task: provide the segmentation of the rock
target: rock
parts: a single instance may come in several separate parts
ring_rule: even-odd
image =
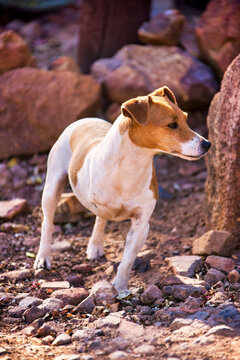
[[[207,121],[209,132],[209,139],[212,143],[211,150],[205,159],[207,167],[208,175],[205,190],[206,195],[205,220],[207,225],[210,229],[223,230],[228,231],[238,238],[240,231],[240,220],[239,195],[240,191],[239,170],[240,146],[239,148],[240,136],[239,128],[240,126],[240,120],[238,115],[240,112],[240,103],[238,90],[240,86],[240,54],[232,63],[227,70],[221,83],[221,90],[214,98],[209,109]],[[226,256],[230,255],[236,243],[233,239],[229,240],[223,253],[216,254]]]
[[[50,65],[50,69],[54,71],[61,71],[59,72],[66,71],[70,71],[75,73],[78,74],[80,73],[80,70],[74,58],[69,56],[61,56],[53,61]]]
[[[113,314],[111,314],[103,318],[101,318],[95,322],[96,329],[97,328],[108,327],[112,328],[116,328],[120,325],[121,321],[121,318]]]
[[[112,360],[116,360],[125,358],[129,358],[129,354],[125,352],[121,351],[116,351],[114,352],[109,355],[109,359]]]
[[[153,254],[151,250],[145,250],[139,252],[132,267],[132,270],[134,270],[138,272],[139,273],[143,273],[147,272],[150,268],[151,264],[151,259],[153,256]]]
[[[89,213],[89,212],[78,200],[74,194],[75,193],[63,193],[57,206],[56,212],[54,218],[54,222],[57,223],[72,223],[77,222],[82,218],[84,214]]]
[[[185,17],[176,9],[170,9],[162,13],[158,14],[149,21],[142,24],[138,31],[138,37],[141,42],[153,45],[169,45],[167,46],[175,45],[178,43],[181,32],[185,21]]]
[[[32,326],[28,326],[22,330],[23,334],[27,336],[31,336],[35,334],[36,334],[36,329]]]
[[[40,37],[43,35],[43,31],[38,21],[30,21],[22,26],[19,30],[21,35],[31,44],[35,39]]]
[[[2,163],[1,165],[0,163],[0,171],[1,175],[0,180],[0,184],[1,188],[2,188],[9,185],[9,181],[10,183],[12,176],[11,178],[11,174],[9,170],[8,169],[6,164]]]
[[[76,313],[91,314],[95,306],[95,304],[92,296],[89,296],[81,302],[76,308],[75,311]]]
[[[188,326],[192,324],[193,320],[189,319],[175,318],[177,319],[174,319],[170,326],[170,329],[173,331],[177,330],[178,329],[179,329],[184,326]]]
[[[179,308],[180,308],[181,311],[184,311],[188,313],[195,313],[200,310],[200,306],[202,305],[202,301],[191,296],[189,296],[185,301],[184,303],[180,304]]]
[[[212,268],[209,270],[208,271],[204,277],[204,280],[210,284],[211,285],[212,285],[224,279],[225,275],[221,272],[213,268]]]
[[[228,326],[224,325],[218,325],[213,327],[207,332],[206,336],[214,335],[227,336],[233,336],[235,331]]]
[[[0,34],[0,74],[9,71],[13,69],[29,66],[35,66],[35,61],[31,54],[30,50],[27,44],[24,39],[12,30],[4,31]]]
[[[22,281],[28,279],[30,279],[32,276],[32,271],[25,269],[21,269],[23,270],[16,270],[5,272],[1,274],[0,275],[0,281]]]
[[[194,276],[195,272],[200,269],[201,263],[201,258],[198,256],[175,256],[170,258],[166,258],[166,260],[171,268],[173,269],[174,273],[184,276],[190,277]]]
[[[240,277],[240,275],[238,271],[237,270],[233,270],[230,272],[229,273],[227,277],[229,282],[231,283],[235,283],[239,281]]]
[[[227,295],[222,291],[217,291],[211,298],[207,303],[212,305],[217,306],[221,304],[225,303],[225,302],[227,299]]]
[[[112,284],[105,280],[100,281],[95,284],[94,284],[90,292],[90,294],[94,300],[94,301],[97,306],[102,305],[111,304],[115,303],[117,295],[118,295],[117,291]]]
[[[19,224],[8,222],[4,222],[1,226],[0,228],[2,231],[15,233],[15,234],[19,233],[28,232],[30,230],[28,226],[23,224]]]
[[[232,259],[218,256],[211,255],[213,256],[208,256],[206,259],[206,264],[213,268],[223,272],[227,273],[233,270],[235,266],[234,262]]]
[[[0,356],[4,355],[8,352],[7,351],[5,348],[1,347],[0,348]]]
[[[82,343],[88,343],[93,337],[94,339],[95,334],[95,330],[87,328],[88,329],[80,329],[75,331],[72,336],[72,340],[74,341],[78,341]]]
[[[189,319],[196,320],[194,319],[202,321],[206,320],[209,316],[209,313],[205,311],[200,311],[196,312],[197,313],[191,315],[190,317],[189,315]]]
[[[27,68],[17,69],[2,75],[0,81],[1,122],[3,126],[0,137],[0,159],[15,155],[26,155],[49,150],[66,126],[81,117],[94,115],[99,106],[100,96],[100,86],[94,78],[89,75],[77,75],[71,72],[58,72]],[[16,110],[19,116],[16,119]],[[21,142],[20,140],[19,133],[21,133]]]
[[[18,318],[22,318],[22,316],[24,312],[27,309],[24,307],[18,306],[14,306],[16,307],[9,308],[8,312],[8,316],[11,317]]]
[[[207,283],[203,280],[200,280],[195,278],[191,278],[184,276],[178,275],[172,276],[174,275],[170,275],[163,279],[161,283],[161,286],[170,285],[175,285],[179,284],[188,285],[202,286],[207,287]]]
[[[148,305],[152,305],[151,304],[158,299],[163,298],[163,295],[160,289],[155,285],[151,284],[152,285],[149,285],[147,289],[143,292],[140,298],[143,303]]]
[[[65,354],[57,356],[54,360],[81,360],[79,359],[83,360],[83,358],[76,354]],[[84,359],[87,360],[92,360],[90,359]]]
[[[37,334],[37,336],[40,337],[52,336],[56,336],[57,332],[57,330],[52,326],[46,323],[45,323],[38,329]]]
[[[28,209],[28,204],[26,199],[14,199],[12,200],[4,201],[0,201],[0,218],[8,219],[10,220],[17,215],[26,212]]]
[[[26,297],[19,302],[19,306],[25,308],[33,306],[37,306],[41,304],[42,304],[43,300],[32,296],[28,296]]]
[[[173,286],[167,285],[169,286],[165,286],[162,288],[164,295],[170,295],[174,297],[175,299],[180,300],[185,300],[190,296],[197,297],[199,296],[207,290],[204,289],[206,288],[202,286],[186,285],[171,285]]]
[[[134,353],[144,355],[151,355],[155,353],[155,346],[146,344],[142,344],[144,345],[141,345],[134,349]]]
[[[70,343],[71,343],[71,339],[70,335],[69,335],[65,333],[58,335],[53,342],[52,345],[57,346],[62,345],[66,345]]]
[[[3,320],[4,323],[11,324],[18,324],[22,322],[22,319],[18,318],[10,317],[4,317]]]
[[[45,311],[49,313],[53,313],[51,312],[57,311],[64,307],[64,304],[62,300],[55,298],[46,298],[39,307]]]
[[[118,51],[114,57],[109,59],[102,59],[94,63],[92,67],[92,73],[97,79],[103,83],[108,98],[113,102],[121,103],[131,98],[148,94],[162,86],[167,86],[174,92],[180,107],[186,110],[200,109],[206,107],[217,90],[218,86],[211,69],[179,48],[175,47],[162,46],[158,47],[148,45],[144,46],[138,45],[128,45]]]
[[[214,1],[210,1],[205,11],[201,17],[196,28],[196,35],[198,40],[198,44],[201,51],[202,56],[210,65],[214,67],[220,77],[221,77],[229,65],[240,52],[240,26],[239,22],[240,12],[240,5],[238,0],[232,0],[226,1],[222,0],[218,2]]]
[[[54,337],[50,335],[48,335],[43,338],[42,339],[42,344],[45,345],[49,345],[54,341]]]
[[[45,316],[46,312],[42,309],[36,306],[32,306],[31,308],[27,308],[23,314],[23,316],[25,319],[27,323],[31,323],[35,320],[39,318],[41,318]]]
[[[190,19],[188,18],[184,25],[183,29],[182,29],[180,37],[179,42],[183,49],[189,53],[191,55],[197,58],[200,58],[200,51],[197,42],[196,34],[195,29],[195,24],[191,22],[192,18]]]
[[[217,312],[217,314],[214,314],[211,318],[218,323],[231,326],[238,327],[240,326],[240,312],[232,305],[228,305],[228,306],[224,308],[224,309]]]
[[[83,286],[84,282],[82,275],[70,275],[66,277],[66,281],[67,281],[73,286],[78,287]]]
[[[52,244],[51,247],[51,251],[56,253],[57,252],[63,252],[71,249],[72,248],[71,243],[66,240],[60,240],[62,241],[57,241]]]
[[[56,298],[61,300],[63,301],[64,305],[77,305],[86,298],[89,294],[89,292],[83,288],[69,288],[71,289],[66,289],[58,290],[54,291],[51,295],[52,298]]]
[[[69,289],[70,287],[70,285],[68,281],[50,281],[52,282],[47,281],[42,283],[41,284],[41,288],[44,289],[51,289],[55,290],[60,289]]]
[[[72,270],[75,271],[85,274],[92,272],[93,268],[91,264],[81,264],[73,266]]]
[[[199,238],[194,240],[192,249],[192,253],[196,255],[213,255],[211,254],[226,256],[230,255],[236,244],[236,241],[232,234],[227,231],[222,231],[210,230]]]

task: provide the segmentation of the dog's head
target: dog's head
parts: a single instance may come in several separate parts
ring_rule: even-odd
[[[200,158],[209,150],[211,143],[189,128],[187,124],[187,114],[181,110],[178,106],[174,95],[170,89],[165,87],[156,90],[147,96],[138,97],[127,101],[122,104],[121,110],[125,118],[129,119],[129,137],[136,145],[150,149],[156,152],[163,152],[167,153],[190,160],[194,160]]]

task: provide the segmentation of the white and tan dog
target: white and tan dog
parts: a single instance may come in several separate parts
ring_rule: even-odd
[[[73,191],[80,202],[87,208],[96,215],[96,220],[87,250],[88,259],[95,259],[104,253],[103,242],[104,230],[107,220],[114,220],[119,221],[131,218],[131,227],[127,235],[123,257],[118,269],[114,284],[118,292],[126,290],[131,269],[138,252],[142,247],[147,237],[149,229],[149,219],[154,209],[158,196],[158,189],[153,161],[154,154],[162,152],[190,160],[198,159],[207,152],[211,144],[201,136],[191,130],[186,123],[187,114],[181,111],[172,92],[167,87],[163,87],[146,96],[138,97],[125,102],[122,106],[122,112],[113,125],[106,121],[96,118],[87,118],[74,122],[66,128],[53,147],[49,155],[46,181],[42,198],[43,221],[40,247],[34,265],[35,269],[43,267],[50,268],[50,250],[54,213],[61,194],[69,179]]]

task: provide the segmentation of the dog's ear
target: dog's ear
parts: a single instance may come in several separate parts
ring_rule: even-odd
[[[155,91],[150,94],[152,96],[157,96],[166,97],[172,102],[177,105],[177,102],[175,97],[172,91],[166,86],[160,88],[155,90]]]
[[[139,125],[143,126],[147,124],[148,122],[149,103],[152,101],[150,96],[145,96],[143,97],[139,97],[132,99],[129,100],[122,104],[121,109],[122,112],[125,117],[128,117],[136,121]]]

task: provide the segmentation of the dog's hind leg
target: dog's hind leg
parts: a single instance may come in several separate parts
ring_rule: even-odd
[[[87,255],[88,259],[93,260],[103,255],[104,253],[103,243],[104,231],[105,226],[107,222],[108,221],[97,216],[96,219],[94,227],[93,232],[89,241],[88,247],[87,250]]]
[[[34,269],[43,268],[50,268],[51,264],[50,262],[51,258],[51,241],[54,224],[53,225],[54,216],[56,209],[57,204],[64,189],[67,184],[68,180],[67,169],[68,156],[68,152],[62,153],[63,148],[60,146],[63,144],[56,143],[52,149],[49,155],[48,163],[46,180],[43,192],[42,199],[42,206],[43,216],[40,245],[39,249],[34,265]]]

